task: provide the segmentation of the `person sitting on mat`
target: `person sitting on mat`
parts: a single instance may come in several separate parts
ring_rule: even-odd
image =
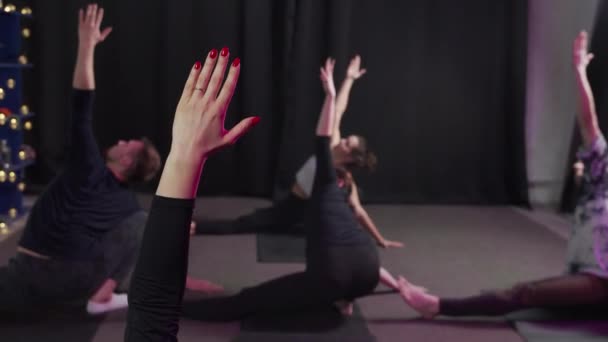
[[[96,5],[91,5],[79,12],[78,41],[78,52],[73,78],[72,105],[72,120],[69,133],[70,144],[67,163],[62,173],[47,186],[34,205],[29,216],[15,256],[0,271],[0,313],[10,315],[35,312],[41,308],[79,305],[87,302],[87,312],[95,314],[126,307],[127,295],[115,293],[118,286],[126,288],[137,256],[146,217],[133,192],[128,189],[128,183],[151,180],[157,173],[161,163],[158,152],[147,139],[120,141],[108,149],[104,160],[95,140],[91,123],[95,87],[94,56],[96,45],[106,40],[112,28],[99,29],[105,12]],[[189,285],[196,290],[218,290],[217,286],[203,280],[189,279]]]
[[[173,125],[171,146],[154,199],[152,203],[144,234],[140,253],[131,282],[125,342],[148,341],[177,341],[179,319],[186,280],[190,223],[201,173],[208,157],[214,152],[234,143],[259,121],[259,117],[248,117],[228,131],[223,128],[228,106],[234,93],[240,69],[240,61],[237,57],[232,63],[226,81],[222,84],[229,59],[229,50],[224,47],[219,55],[215,49],[208,54],[202,70],[200,62],[196,62],[192,68],[176,110]]]
[[[567,273],[563,275],[541,280],[522,283],[511,288],[465,298],[445,298],[427,293],[412,285],[404,278],[400,276],[399,285],[401,294],[406,303],[426,318],[431,318],[437,315],[458,316],[477,315],[503,315],[517,310],[531,308],[549,308],[595,306],[605,307],[608,302],[608,150],[604,136],[599,129],[592,90],[587,78],[586,69],[593,56],[587,51],[588,41],[587,33],[582,31],[574,41],[573,60],[579,95],[578,125],[585,145],[577,155],[584,165],[578,167],[582,173],[580,195],[575,213],[575,220],[567,249]]]
[[[330,142],[333,164],[337,170],[340,181],[345,183],[349,193],[347,200],[355,214],[356,219],[373,237],[377,244],[385,248],[404,246],[401,242],[388,240],[382,235],[367,212],[361,204],[358,189],[351,172],[352,168],[374,169],[376,164],[376,157],[367,147],[367,141],[360,135],[351,135],[342,139],[340,128],[341,121],[347,107],[350,91],[354,82],[366,73],[366,69],[361,69],[361,58],[357,55],[351,60],[347,69],[346,75],[335,101],[336,118],[332,131]],[[241,216],[234,220],[207,220],[196,222],[196,234],[229,234],[266,232],[270,233],[305,234],[302,230],[308,201],[311,195],[314,180],[316,165],[316,156],[312,155],[304,164],[297,173],[287,198],[276,203],[273,206],[256,210],[253,213]]]
[[[283,276],[243,290],[235,295],[217,297],[187,302],[183,306],[184,315],[190,318],[201,320],[237,320],[256,313],[283,312],[338,306],[346,314],[352,313],[352,301],[357,298],[371,294],[381,280],[397,290],[397,283],[386,270],[381,269],[377,248],[369,235],[359,227],[355,215],[345,199],[348,195],[337,179],[331,148],[331,138],[334,133],[336,117],[334,107],[335,89],[333,81],[334,60],[328,59],[321,69],[321,79],[326,95],[317,126],[316,150],[315,155],[317,162],[312,192],[307,214],[306,230],[306,267],[304,271]]]

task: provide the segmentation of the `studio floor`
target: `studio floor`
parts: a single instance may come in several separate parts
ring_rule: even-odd
[[[380,251],[384,267],[395,274],[402,274],[412,281],[428,288],[431,292],[446,296],[458,296],[475,294],[482,290],[509,286],[513,283],[557,274],[563,271],[567,220],[548,214],[539,215],[509,207],[370,205],[368,211],[387,238],[404,242],[405,248]],[[327,329],[317,322],[320,316],[283,315],[273,318],[252,318],[242,322],[228,323],[205,323],[182,319],[179,334],[180,341],[471,341],[524,341],[512,323],[504,318],[481,318],[424,320],[406,306],[397,294],[366,297],[357,301],[355,315]],[[234,235],[230,236],[196,236],[191,239],[189,266],[189,274],[219,283],[229,292],[290,272],[303,269],[303,265],[287,255],[281,262],[281,251],[265,251],[266,255],[258,249],[266,245],[257,235]],[[99,317],[88,317],[81,315],[54,317],[35,322],[0,324],[0,341],[120,341],[125,327],[126,310]],[[194,216],[212,218],[232,218],[256,208],[268,205],[269,201],[247,198],[200,198]],[[17,231],[0,243],[0,264],[5,264],[14,251],[20,232]],[[149,197],[141,196],[143,206],[149,205]]]

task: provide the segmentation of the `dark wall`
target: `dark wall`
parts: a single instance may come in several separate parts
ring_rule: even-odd
[[[102,146],[108,146],[120,138],[146,135],[156,142],[163,156],[168,152],[173,111],[190,66],[212,48],[230,47],[232,55],[242,57],[242,74],[228,117],[228,126],[247,115],[261,115],[262,123],[234,147],[216,155],[207,163],[200,193],[269,196],[289,183],[294,172],[312,151],[314,130],[323,95],[318,78],[318,67],[328,54],[337,58],[337,86],[343,78],[347,61],[358,52],[369,72],[355,84],[343,125],[344,134],[359,133],[366,136],[379,157],[378,171],[371,175],[356,174],[367,200],[381,202],[527,204],[524,146],[524,112],[527,5],[525,0],[410,1],[286,0],[160,1],[107,0],[98,2],[107,9],[105,23],[115,28],[109,39],[98,48],[96,66],[98,90],[94,128]],[[32,180],[43,184],[60,169],[72,70],[76,46],[76,11],[85,1],[62,1],[62,7],[51,1],[32,1],[35,17],[33,49],[35,109],[40,112],[32,139],[42,158],[31,174]]]

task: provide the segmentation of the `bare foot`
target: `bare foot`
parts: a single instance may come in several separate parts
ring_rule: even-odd
[[[196,234],[196,223],[193,221],[191,221],[190,228],[190,235],[193,236]]]
[[[111,294],[110,298],[104,301],[97,301],[89,300],[86,307],[86,310],[89,314],[94,315],[103,314],[115,310],[123,309],[128,307],[128,299],[127,294]]]
[[[206,280],[200,279],[196,279],[188,277],[186,281],[186,288],[190,290],[195,291],[201,292],[209,294],[220,293],[224,291],[224,288],[221,286]]]
[[[401,295],[405,302],[425,318],[430,319],[437,315],[439,312],[439,298],[433,295],[427,294],[425,289],[411,284],[404,277],[399,277],[398,281]]]
[[[116,281],[112,279],[106,279],[102,285],[98,289],[89,300],[95,303],[104,303],[109,302],[113,298],[114,290],[116,289],[117,285]]]
[[[427,293],[428,293],[428,289],[427,288],[409,283],[412,288],[413,289],[420,292]]]
[[[352,316],[353,314],[354,307],[353,302],[344,300],[341,300],[334,303],[334,304],[343,316]]]

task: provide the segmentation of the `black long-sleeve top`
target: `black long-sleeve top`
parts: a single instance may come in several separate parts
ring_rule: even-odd
[[[141,209],[134,194],[123,184],[119,182],[107,167],[94,137],[92,126],[92,111],[94,99],[94,91],[74,89],[72,97],[72,121],[70,131],[70,150],[68,162],[62,173],[50,183],[33,207],[20,242],[21,246],[41,254],[55,258],[78,259],[94,258],[101,253],[99,243],[104,234],[116,227],[122,220]]]
[[[195,200],[177,199],[155,196],[152,203],[137,264],[132,279],[129,298],[129,309],[125,334],[125,341],[131,342],[138,341],[177,341],[179,321],[187,271],[187,260],[189,243],[189,228]]]

